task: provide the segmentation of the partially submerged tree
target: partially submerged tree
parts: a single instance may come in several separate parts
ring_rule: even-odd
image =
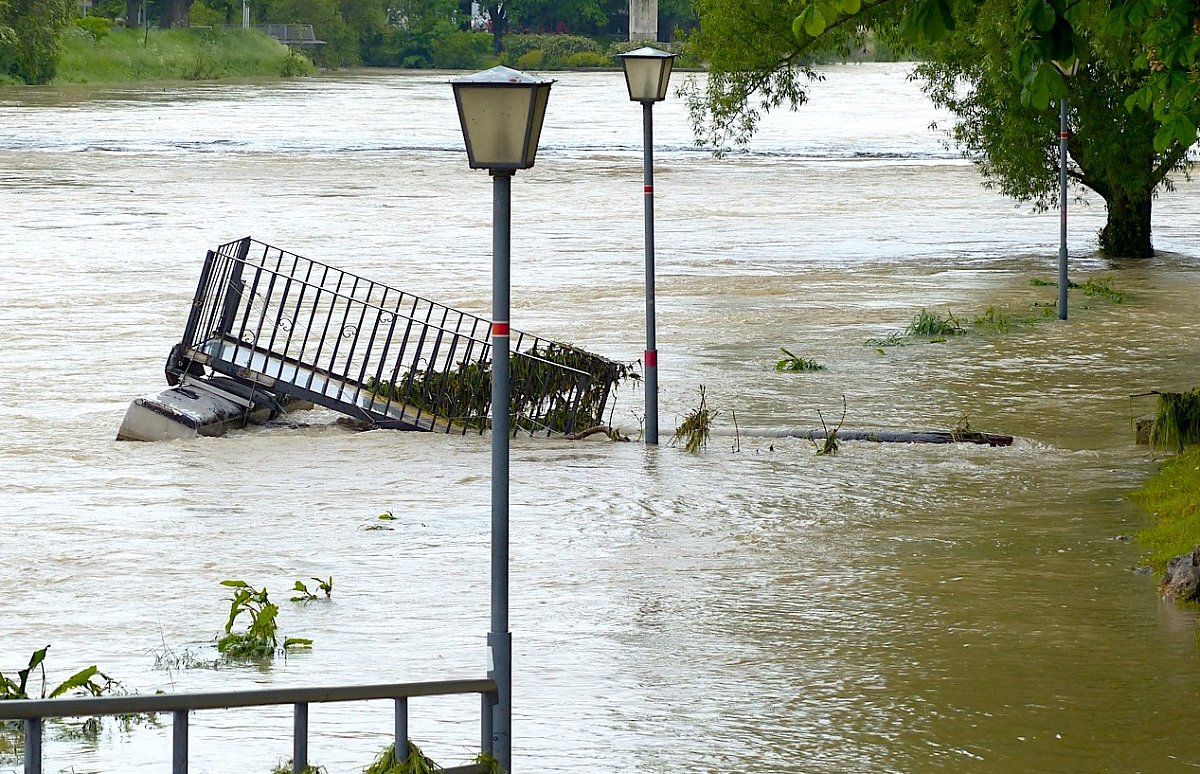
[[[700,30],[689,39],[695,53],[710,62],[710,76],[704,88],[693,82],[688,97],[699,142],[720,147],[747,142],[764,111],[804,104],[808,79],[818,77],[808,64],[816,55],[844,54],[875,41],[912,52],[922,61],[913,71],[935,103],[949,109],[960,119],[951,133],[966,154],[978,161],[986,182],[1019,199],[1043,208],[1057,203],[1057,116],[1049,108],[1064,94],[1070,93],[1072,134],[1070,141],[1073,181],[1096,192],[1107,202],[1108,221],[1100,236],[1101,247],[1112,256],[1151,256],[1151,205],[1156,190],[1171,185],[1169,173],[1188,170],[1188,148],[1196,143],[1200,85],[1200,13],[1189,0],[1030,0],[806,0],[797,6],[761,0],[699,0]],[[1081,61],[1080,72],[1068,82],[1052,62]]]

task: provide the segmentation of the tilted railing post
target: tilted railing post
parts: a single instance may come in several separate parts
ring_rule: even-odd
[[[231,333],[243,287],[241,279],[244,266],[250,249],[251,240],[248,236],[239,243],[237,254],[233,262],[228,280],[219,330],[221,334],[227,335]]]
[[[173,714],[172,757],[172,774],[187,774],[188,770],[188,710],[175,710]]]
[[[405,762],[408,757],[408,698],[395,698],[395,760],[399,763]]]
[[[295,703],[294,708],[293,754],[293,773],[300,774],[308,767],[308,713],[309,705],[305,703]]]
[[[24,757],[24,774],[42,774],[42,718],[31,718],[24,721],[24,743],[23,747]]]

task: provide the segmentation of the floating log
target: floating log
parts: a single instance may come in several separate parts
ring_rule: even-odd
[[[936,444],[959,443],[970,443],[995,447],[1011,446],[1014,440],[1013,436],[971,431],[945,431],[863,430],[842,429],[835,431],[838,441],[862,441],[884,443],[929,443]],[[823,429],[784,429],[741,430],[740,437],[792,438],[800,438],[815,441],[824,441],[831,431]],[[720,435],[733,435],[723,431]]]

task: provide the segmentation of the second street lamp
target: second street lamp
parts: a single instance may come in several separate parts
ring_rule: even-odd
[[[650,47],[643,47],[620,55],[631,101],[641,102],[643,107],[644,143],[645,258],[646,310],[646,346],[644,355],[646,444],[658,445],[658,386],[655,309],[653,139],[652,105],[665,98],[675,55]]]
[[[491,628],[488,636],[489,676],[497,684],[497,702],[492,708],[491,751],[505,772],[511,772],[512,658],[512,636],[509,630],[509,532],[510,340],[509,322],[510,290],[511,179],[515,171],[533,167],[552,80],[536,78],[506,67],[495,68],[451,81],[471,169],[487,169],[493,179],[493,306],[491,338],[492,379],[491,488]]]

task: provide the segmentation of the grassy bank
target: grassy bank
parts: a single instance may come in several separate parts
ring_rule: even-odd
[[[1194,545],[1200,542],[1200,447],[1193,446],[1167,462],[1143,487],[1134,493],[1134,500],[1157,517],[1156,525],[1138,534],[1139,542],[1152,553],[1148,560],[1157,571],[1162,571],[1169,559],[1177,555],[1191,553]]]
[[[192,29],[163,30],[117,29],[99,34],[75,27],[66,32],[63,53],[55,81],[59,83],[107,83],[149,80],[212,80],[228,78],[288,77],[312,74],[316,70],[307,58],[283,45],[275,39],[255,31],[236,30],[227,32]]]

